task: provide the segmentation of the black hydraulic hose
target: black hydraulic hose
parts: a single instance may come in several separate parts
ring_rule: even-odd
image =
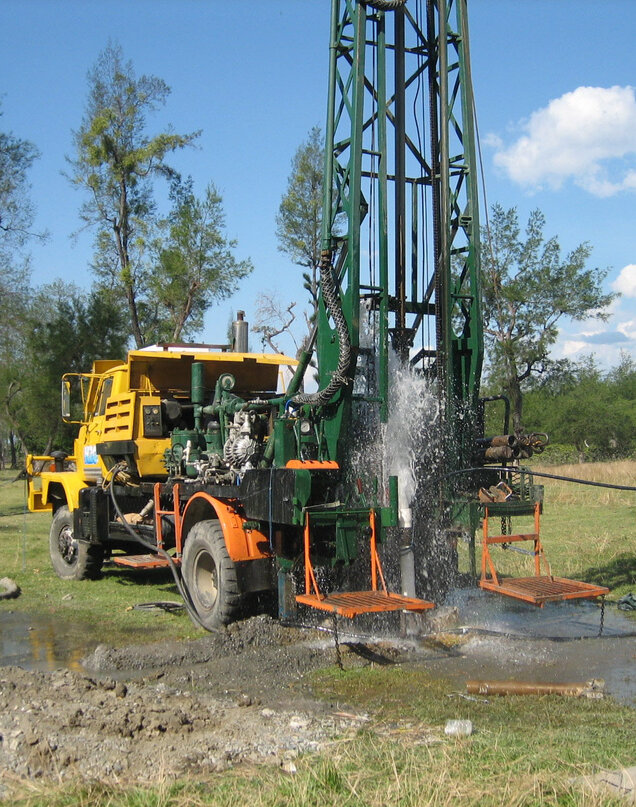
[[[536,471],[532,469],[523,469],[535,476],[584,485],[627,491],[636,492],[636,486],[627,486],[593,481]],[[507,466],[481,466],[462,469],[448,473],[426,482],[424,487],[432,485],[451,477],[463,474],[488,470],[514,472],[519,472],[518,468]]]
[[[331,251],[322,251],[320,266],[320,281],[323,297],[326,307],[334,321],[338,337],[339,350],[338,365],[326,387],[314,393],[300,393],[295,395],[290,399],[293,404],[308,404],[314,406],[326,405],[339,390],[349,382],[349,369],[351,361],[351,344],[347,324],[343,313],[339,294],[335,282],[331,257]]]
[[[126,530],[134,540],[152,552],[158,554],[167,560],[178,591],[184,602],[186,609],[191,617],[200,627],[211,633],[211,629],[204,625],[199,617],[188,591],[184,584],[178,568],[173,559],[166,551],[156,545],[147,541],[137,532],[132,527],[126,520],[123,515],[116,498],[114,491],[114,484],[115,478],[122,466],[114,466],[109,487],[111,499],[116,512],[121,522]]]
[[[626,486],[609,483],[596,482],[594,481],[575,478],[535,471],[530,469],[531,474],[541,477],[585,485],[627,491],[636,491],[636,486]]]

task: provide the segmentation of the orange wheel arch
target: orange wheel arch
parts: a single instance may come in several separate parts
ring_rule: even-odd
[[[245,527],[246,519],[239,514],[230,503],[216,498],[200,490],[192,496],[186,504],[182,516],[182,540],[186,542],[188,532],[194,524],[202,520],[217,517],[222,528],[229,556],[234,561],[243,561],[271,557],[268,538],[258,530]]]

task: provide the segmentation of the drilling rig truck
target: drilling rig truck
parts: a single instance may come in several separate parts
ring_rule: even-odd
[[[431,581],[434,555],[448,556],[459,534],[474,534],[481,508],[476,494],[486,477],[463,472],[475,464],[475,440],[481,436],[479,389],[482,359],[477,178],[466,0],[332,0],[322,219],[319,311],[307,351],[299,358],[249,353],[242,337],[233,351],[188,345],[162,345],[131,351],[125,361],[96,361],[90,373],[63,379],[63,417],[73,419],[68,395],[75,382],[82,391],[82,409],[73,456],[27,457],[30,509],[51,511],[50,554],[56,573],[67,580],[95,577],[106,559],[130,567],[171,566],[194,619],[209,630],[233,620],[250,592],[278,591],[281,614],[294,602],[346,616],[379,611],[426,611],[433,603],[416,595],[422,567]],[[369,445],[382,440],[394,409],[396,368],[429,382],[440,404],[435,429],[439,446],[433,482],[418,483],[409,501],[403,496],[404,483]],[[351,565],[363,559],[370,583],[333,591],[333,572]],[[388,533],[400,562],[399,584],[388,585],[380,555]],[[302,385],[315,352],[318,366],[318,390],[307,393]],[[516,510],[538,507],[539,489],[530,484]],[[279,392],[279,372],[282,365],[296,367],[285,391]],[[355,467],[350,456],[365,443],[366,468]],[[433,427],[414,449],[416,472],[418,451],[433,435]],[[424,517],[425,509],[435,513],[435,530]],[[292,591],[292,576],[301,575],[300,591]],[[436,549],[425,531],[435,532]],[[493,462],[482,450],[481,463]]]

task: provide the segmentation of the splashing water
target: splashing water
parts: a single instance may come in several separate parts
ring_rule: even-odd
[[[434,382],[400,362],[394,355],[390,361],[389,418],[386,424],[380,424],[377,407],[363,403],[358,405],[352,435],[349,466],[353,479],[362,478],[368,491],[371,478],[378,477],[383,494],[380,498],[381,504],[388,505],[388,484],[390,475],[397,477],[401,529],[389,529],[382,557],[387,583],[392,590],[405,590],[405,585],[410,585],[404,574],[409,562],[401,563],[409,552],[413,557],[415,595],[441,602],[456,575],[456,557],[446,532],[440,527],[442,516],[439,488],[430,483],[439,476],[443,449],[441,405]]]
[[[439,445],[438,428],[440,410],[438,398],[430,380],[413,372],[410,367],[400,364],[393,355],[390,367],[391,383],[389,393],[389,418],[382,430],[382,463],[385,479],[391,476],[397,476],[401,527],[412,527],[410,512],[418,489],[424,477],[434,472],[435,460]]]

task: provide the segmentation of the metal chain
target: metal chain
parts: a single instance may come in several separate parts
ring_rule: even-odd
[[[598,637],[602,636],[604,628],[605,608],[605,594],[601,598],[601,608],[600,623]]]
[[[336,663],[338,667],[342,672],[344,669],[340,647],[339,641],[338,628],[337,617],[337,613],[334,611],[332,614],[333,632],[335,653],[336,659]]]

